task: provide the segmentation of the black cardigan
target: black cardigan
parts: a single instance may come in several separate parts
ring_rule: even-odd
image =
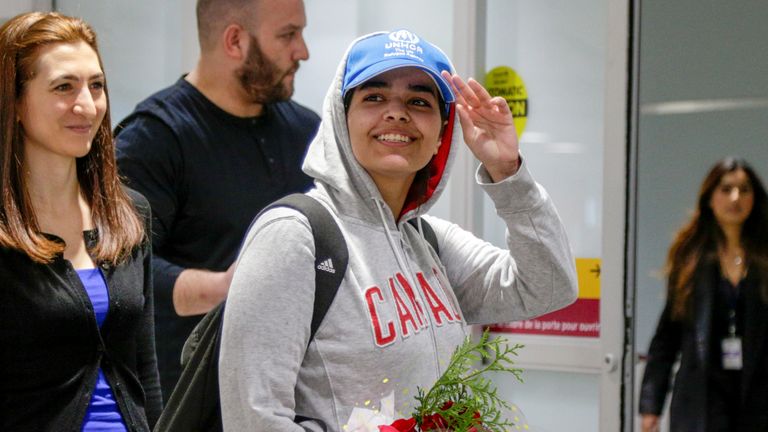
[[[149,431],[159,416],[162,407],[155,351],[150,242],[146,241],[139,247],[134,249],[128,259],[117,266],[100,265],[109,291],[109,311],[101,330],[97,325],[92,305],[86,291],[70,262],[60,256],[48,265],[35,263],[18,251],[0,247],[0,343],[2,350],[0,357],[0,431],[80,431],[97,377],[98,367],[102,368],[114,394],[129,431]],[[149,207],[147,201],[139,194],[129,191],[149,233]],[[93,246],[98,239],[97,231],[88,231],[84,233],[87,247]]]
[[[671,320],[671,305],[669,300],[662,314],[648,352],[648,360],[642,383],[639,405],[639,413],[660,414],[668,391],[673,364],[680,354],[680,366],[675,378],[670,410],[671,432],[686,431],[706,431],[707,407],[707,372],[710,367],[711,322],[719,269],[716,263],[700,265],[695,275],[693,293],[693,319],[681,322]],[[745,290],[743,349],[743,367],[741,377],[741,427],[738,432],[764,432],[768,430],[768,315],[768,307],[760,298],[759,289]],[[755,271],[747,276],[754,288],[760,286]]]

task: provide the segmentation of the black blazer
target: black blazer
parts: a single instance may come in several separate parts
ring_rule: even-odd
[[[707,386],[707,371],[710,365],[711,321],[719,269],[716,263],[701,265],[695,274],[693,294],[693,319],[685,321],[671,321],[671,305],[668,301],[662,314],[650,346],[640,394],[639,413],[656,414],[661,413],[669,386],[671,369],[680,354],[680,366],[675,379],[670,411],[671,432],[706,432]],[[753,289],[745,291],[747,296],[744,317],[742,388],[743,426],[740,432],[768,432],[768,352],[766,340],[768,336],[768,306],[760,300],[759,290]],[[756,282],[758,277],[752,272],[747,276]]]
[[[109,312],[100,331],[97,325],[92,305],[84,288],[70,262],[60,256],[48,265],[34,263],[26,255],[14,250],[0,248],[0,396],[0,431],[79,431],[96,382],[98,367],[102,368],[116,398],[119,407],[129,431],[148,431],[160,415],[161,402],[154,344],[153,304],[149,240],[135,249],[126,261],[114,268],[102,263],[109,294]],[[145,222],[146,229],[149,234],[149,206],[144,198],[131,191],[131,195]],[[88,247],[94,245],[98,238],[97,231],[84,233]]]

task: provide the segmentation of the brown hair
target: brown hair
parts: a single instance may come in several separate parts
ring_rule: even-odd
[[[55,13],[32,12],[13,17],[0,28],[0,74],[3,78],[0,88],[0,133],[2,149],[0,153],[0,186],[2,206],[0,210],[0,246],[19,250],[38,263],[49,262],[65,248],[61,243],[48,239],[40,232],[27,188],[24,172],[24,139],[22,127],[18,119],[18,103],[24,94],[26,83],[33,78],[34,66],[39,54],[40,48],[51,44],[85,42],[95,51],[102,69],[102,61],[98,51],[95,33],[83,20]],[[93,140],[92,147],[88,154],[76,160],[78,180],[83,194],[90,204],[93,221],[99,233],[99,242],[90,253],[96,261],[117,263],[144,239],[144,229],[130,199],[122,189],[117,173],[114,144],[110,128],[110,115],[108,108]]]
[[[727,157],[717,162],[703,180],[698,197],[697,208],[689,221],[677,233],[668,253],[666,267],[668,278],[669,295],[672,302],[672,318],[679,320],[689,317],[691,296],[696,270],[701,263],[713,262],[717,260],[717,247],[725,241],[724,234],[716,220],[710,205],[711,198],[724,175],[742,169],[746,174],[752,186],[754,197],[753,209],[742,227],[741,239],[751,271],[756,271],[760,282],[763,301],[768,303],[768,199],[765,188],[754,170],[743,158]]]

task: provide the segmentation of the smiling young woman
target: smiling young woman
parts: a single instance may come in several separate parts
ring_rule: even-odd
[[[24,131],[25,160],[29,166],[73,165],[76,158],[85,156],[90,150],[92,142],[106,114],[107,98],[105,91],[105,79],[96,52],[84,41],[72,43],[56,43],[39,48],[31,79],[26,82],[20,103],[19,118]],[[58,156],[59,162],[51,160],[51,156]]]
[[[407,30],[369,34],[355,41],[345,55],[328,92],[320,128],[304,160],[304,171],[314,178],[315,188],[306,194],[330,210],[346,240],[350,259],[337,293],[321,325],[310,341],[310,326],[315,287],[314,242],[306,217],[291,209],[278,208],[265,211],[252,225],[241,249],[225,309],[219,370],[224,430],[332,431],[367,430],[411,413],[418,387],[430,389],[467,333],[467,324],[503,322],[535,316],[567,305],[576,298],[575,267],[563,226],[548,195],[533,179],[521,159],[511,113],[503,98],[493,98],[476,82],[451,75],[452,64],[440,49]],[[425,214],[445,188],[454,154],[465,144],[481,162],[475,181],[488,193],[509,230],[507,249],[498,248],[454,224]],[[438,252],[423,238],[426,223],[434,230]]]
[[[418,171],[425,167],[437,151],[440,144],[442,124],[441,107],[436,85],[426,72],[413,66],[386,71],[354,90],[346,113],[353,155],[373,179],[393,213],[399,214],[408,192]]]
[[[104,74],[93,30],[84,21],[54,13],[33,12],[17,16],[0,27],[0,73],[4,78],[0,86],[0,184],[2,192],[0,218],[0,340],[3,352],[0,365],[0,430],[149,431],[159,415],[161,404],[154,346],[148,203],[141,195],[122,187],[117,175]]]

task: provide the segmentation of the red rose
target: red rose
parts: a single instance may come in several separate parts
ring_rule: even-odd
[[[399,419],[395,421],[390,425],[378,426],[380,432],[416,432],[416,422],[414,418],[409,418],[407,419]]]
[[[425,415],[422,419],[421,427],[417,429],[417,424],[414,418],[402,419],[398,419],[390,425],[378,426],[380,432],[408,432],[429,431],[438,430],[442,431],[446,430],[450,430],[448,423],[438,412],[430,415]],[[441,411],[445,411],[454,405],[452,401],[448,401],[441,407]],[[475,412],[473,417],[478,420],[478,424],[482,423],[479,412]],[[472,427],[468,432],[476,432],[476,428]]]

